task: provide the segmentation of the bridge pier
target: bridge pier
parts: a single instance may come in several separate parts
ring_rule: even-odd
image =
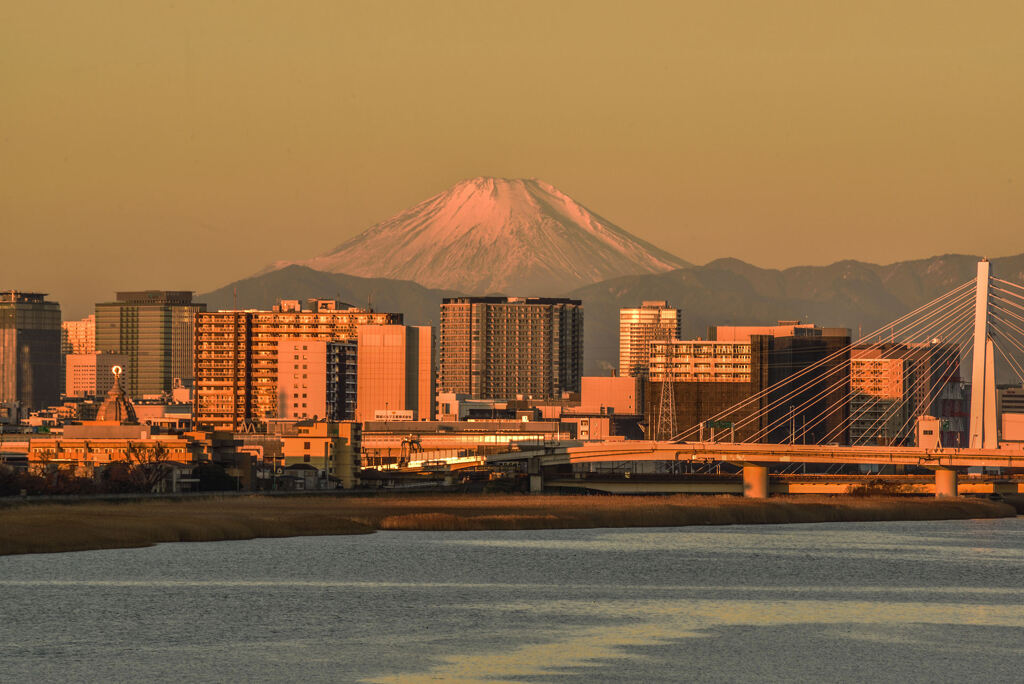
[[[768,467],[763,465],[744,464],[742,473],[743,481],[743,491],[744,497],[753,498],[768,498],[769,494],[769,488]]]
[[[954,498],[958,496],[958,476],[956,470],[943,468],[939,468],[935,470],[935,498]]]
[[[543,490],[543,476],[539,457],[534,457],[529,459],[528,465],[529,487],[530,493],[541,493]]]

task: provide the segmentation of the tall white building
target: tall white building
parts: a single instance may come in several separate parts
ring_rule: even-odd
[[[641,307],[620,309],[619,320],[619,375],[633,377],[646,375],[649,369],[650,343],[656,340],[673,340],[681,337],[681,313],[679,309],[669,307],[667,301],[643,301]]]

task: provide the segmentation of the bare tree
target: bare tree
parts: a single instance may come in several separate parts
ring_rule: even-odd
[[[130,471],[130,480],[142,491],[148,493],[153,492],[157,486],[170,477],[171,467],[169,463],[169,453],[167,447],[159,441],[147,444],[128,444],[126,461]]]

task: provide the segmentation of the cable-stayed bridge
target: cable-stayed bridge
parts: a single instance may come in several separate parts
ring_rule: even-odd
[[[1024,470],[1022,443],[999,442],[996,403],[996,362],[1024,386],[1024,286],[993,276],[988,260],[979,261],[977,277],[854,342],[816,360],[733,405],[666,439],[566,443],[539,450],[493,456],[492,461],[525,460],[539,483],[544,467],[582,463],[654,461],[668,463],[721,462],[742,465],[745,495],[767,497],[769,465],[784,463],[883,464],[923,467],[935,471],[937,496],[956,496],[958,472],[975,466]],[[970,411],[959,430],[950,431],[943,417],[932,415],[947,391],[960,388],[960,368],[968,355],[971,359]],[[899,383],[879,383],[872,373],[881,374],[871,360],[890,360],[898,371]]]

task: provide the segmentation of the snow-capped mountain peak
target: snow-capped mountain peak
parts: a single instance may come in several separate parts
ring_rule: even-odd
[[[578,287],[617,276],[663,272],[687,265],[683,261],[635,237],[587,209],[548,183],[535,179],[507,179],[482,177],[464,181],[357,235],[326,254],[299,264],[318,270],[361,276],[412,280],[428,287],[451,289],[471,294],[499,292],[517,295],[558,295]]]

